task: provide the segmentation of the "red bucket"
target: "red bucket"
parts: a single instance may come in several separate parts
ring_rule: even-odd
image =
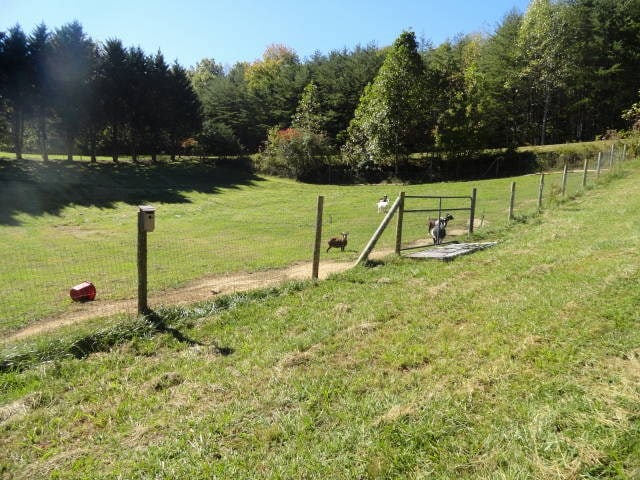
[[[86,281],[73,287],[70,291],[70,296],[73,301],[87,301],[94,300],[96,295],[96,289],[94,285],[90,282]]]

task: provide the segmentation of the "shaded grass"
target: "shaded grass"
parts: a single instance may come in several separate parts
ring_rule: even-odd
[[[48,362],[71,358],[82,359],[93,353],[104,352],[131,340],[148,338],[156,334],[169,332],[178,339],[190,343],[195,343],[180,333],[180,328],[201,317],[214,314],[246,304],[289,293],[303,288],[305,282],[290,282],[276,288],[258,289],[242,293],[221,296],[211,301],[207,301],[188,306],[161,307],[149,314],[136,317],[116,316],[108,321],[106,325],[94,322],[88,326],[68,328],[42,336],[20,342],[15,342],[0,352],[0,372],[18,372]]]

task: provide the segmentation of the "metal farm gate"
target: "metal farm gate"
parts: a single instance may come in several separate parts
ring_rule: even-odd
[[[377,241],[388,226],[393,215],[397,213],[395,253],[400,255],[402,251],[413,249],[424,248],[431,245],[426,244],[403,247],[404,214],[430,214],[435,214],[435,218],[441,218],[444,212],[468,212],[468,234],[472,235],[474,227],[476,202],[476,188],[473,188],[470,196],[440,196],[418,195],[407,195],[402,191],[397,198],[362,252],[358,259],[358,263],[366,261]],[[405,208],[408,199],[413,200],[420,200],[427,204],[419,208]]]

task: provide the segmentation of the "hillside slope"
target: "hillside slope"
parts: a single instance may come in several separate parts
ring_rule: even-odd
[[[163,333],[138,337],[112,350],[82,359],[59,360],[27,371],[2,373],[0,400],[0,471],[7,478],[494,478],[640,478],[640,215],[640,164],[628,164],[627,173],[537,217],[496,232],[497,247],[447,263],[393,259],[372,268],[357,268],[316,285],[233,306],[212,316],[194,308],[165,319]]]

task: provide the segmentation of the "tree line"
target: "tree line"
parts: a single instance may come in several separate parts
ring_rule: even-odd
[[[623,114],[638,99],[640,54],[640,0],[532,0],[525,12],[508,11],[492,33],[459,35],[438,45],[418,40],[412,31],[402,32],[392,46],[380,48],[373,44],[315,54],[303,60],[287,45],[270,45],[260,59],[225,67],[207,58],[188,70],[175,63],[168,67],[160,52],[149,56],[138,48],[126,48],[115,38],[100,44],[89,39],[76,21],[50,33],[43,24],[27,37],[17,25],[0,38],[0,138],[9,139],[17,156],[22,150],[25,131],[31,145],[37,145],[45,158],[52,145],[69,153],[104,154],[156,155],[161,152],[216,155],[260,152],[262,168],[303,179],[330,159],[356,169],[397,168],[413,152],[427,152],[449,156],[468,156],[485,149],[591,140],[609,131],[627,129],[631,122]]]
[[[120,155],[127,154],[136,160],[140,154],[150,155],[154,161],[161,151],[174,156],[181,150],[184,139],[198,132],[201,124],[200,103],[193,90],[186,70],[177,63],[169,66],[160,52],[150,56],[137,47],[125,48],[119,39],[109,39],[101,45],[91,40],[76,20],[50,33],[45,24],[39,24],[28,37],[18,24],[0,35],[0,135],[20,159],[27,143],[30,151],[38,151],[46,161],[50,151],[64,152],[70,160],[75,153],[90,155],[94,162],[97,154],[110,155],[116,163]]]

